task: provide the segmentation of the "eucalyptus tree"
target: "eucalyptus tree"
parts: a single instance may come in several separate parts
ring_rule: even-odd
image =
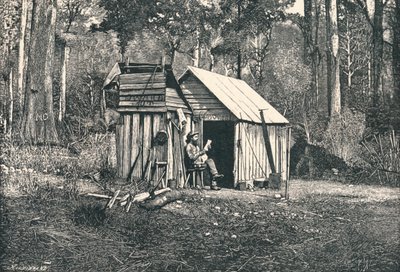
[[[121,57],[121,61],[124,61],[127,47],[129,42],[134,38],[136,33],[143,30],[147,25],[149,18],[153,16],[155,12],[156,2],[155,0],[99,0],[99,6],[105,10],[105,14],[102,22],[98,25],[92,25],[92,31],[115,31],[117,34],[118,42],[120,49]]]
[[[340,55],[339,46],[340,42],[338,26],[338,9],[337,0],[325,0],[326,28],[327,38],[326,36],[327,50],[327,78],[328,100],[328,108],[329,116],[340,115],[341,111],[341,96],[340,63]]]
[[[220,6],[222,11],[222,15],[226,24],[223,30],[224,36],[224,43],[225,51],[236,57],[236,64],[232,66],[236,73],[237,78],[241,78],[243,67],[248,66],[257,86],[260,86],[263,79],[263,65],[268,50],[267,50],[271,37],[271,31],[275,23],[281,21],[285,18],[284,9],[294,2],[293,0],[287,0],[283,1],[275,0],[256,0],[252,1],[244,0],[226,0]]]
[[[58,143],[58,137],[55,124],[53,108],[53,69],[54,61],[55,39],[57,8],[57,0],[48,1],[42,0],[33,0],[32,17],[31,38],[29,50],[29,58],[27,68],[27,80],[25,92],[25,101],[23,117],[21,127],[21,136],[24,141],[30,143]]]

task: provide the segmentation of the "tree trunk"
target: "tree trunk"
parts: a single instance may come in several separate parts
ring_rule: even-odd
[[[194,50],[193,65],[195,67],[200,67],[201,51],[200,35],[200,31],[198,30],[196,30],[196,45]]]
[[[12,133],[12,129],[14,105],[14,101],[13,86],[13,68],[11,68],[9,74],[8,86],[9,88],[9,102],[10,102],[9,106],[8,125],[8,130],[7,132],[11,138]]]
[[[337,20],[338,17],[336,0],[326,0],[326,13],[327,35],[327,51],[328,83],[328,95],[330,94],[330,106],[329,105],[330,112],[330,116],[336,115],[340,115],[341,109],[341,102],[340,79],[340,68],[339,45],[339,40]]]
[[[303,28],[304,50],[304,55],[303,57],[306,64],[311,66],[311,81],[311,88],[313,92],[312,102],[315,102],[315,105],[318,105],[319,95],[319,78],[318,71],[320,63],[320,53],[318,45],[319,33],[319,22],[320,10],[319,3],[315,3],[315,14],[313,14],[313,0],[304,0],[304,23]]]
[[[395,101],[397,101],[400,105],[400,0],[396,0],[396,1],[394,9],[393,36],[393,46],[392,55],[393,67],[394,95]]]
[[[303,32],[304,46],[304,60],[306,64],[310,64],[310,56],[312,55],[314,42],[313,43],[312,32],[312,28],[313,30],[312,23],[312,17],[313,19],[312,12],[312,0],[304,0],[304,28]]]
[[[393,101],[392,105],[394,105],[398,109],[394,112],[393,117],[394,121],[393,122],[393,126],[400,130],[400,111],[399,107],[400,103],[400,0],[395,1],[394,13],[393,32],[393,41],[392,58],[393,74],[394,90],[393,97]]]
[[[66,99],[67,79],[67,73],[68,61],[70,49],[66,44],[62,44],[62,59],[61,80],[61,84],[59,102],[59,110],[58,121],[61,121],[60,122],[64,119],[66,110]]]
[[[25,98],[24,113],[21,131],[22,139],[26,142],[37,144],[38,143],[58,143],[58,138],[54,119],[52,89],[52,82],[55,41],[55,34],[57,7],[56,0],[35,0],[33,2],[31,43],[30,47]]]
[[[242,58],[241,45],[239,41],[237,51],[237,78],[240,79],[241,79],[241,66]],[[237,32],[238,34],[241,28],[241,0],[238,0],[238,21],[237,28]]]
[[[26,72],[25,65],[25,39],[27,26],[28,12],[28,1],[26,0],[22,0],[22,1],[21,23],[20,28],[19,47],[18,62],[18,81],[17,92],[18,100],[18,104],[22,109],[23,102],[25,82],[25,76]]]
[[[371,96],[372,107],[378,107],[379,98],[379,90],[381,82],[381,75],[383,56],[383,16],[384,6],[382,0],[375,0],[375,9],[373,18],[372,49],[372,98]]]
[[[326,66],[327,72],[326,76],[327,80],[326,79],[327,85],[326,84],[327,90],[327,98],[328,116],[332,116],[332,107],[331,109],[332,103],[331,104],[332,99],[332,84],[331,86],[332,78],[332,54],[330,48],[331,44],[330,43],[331,39],[330,38],[331,33],[330,14],[330,8],[329,10],[331,0],[325,0],[326,18],[325,22],[326,28]]]
[[[214,71],[215,65],[215,57],[211,52],[210,54],[210,62],[209,69],[212,73]]]

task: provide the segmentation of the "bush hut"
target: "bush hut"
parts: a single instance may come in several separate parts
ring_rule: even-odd
[[[263,136],[263,129],[260,109],[262,110],[266,125],[274,164],[276,168],[276,172],[281,174],[282,180],[289,180],[289,168],[290,128],[288,124],[288,120],[275,109],[243,80],[232,78],[194,67],[189,67],[178,80],[184,96],[192,108],[192,126],[200,132],[200,140],[212,139],[212,148],[215,152],[214,160],[220,170],[225,176],[224,181],[226,188],[235,186],[240,182],[248,182],[256,179],[269,177],[271,169],[266,150],[266,143]]]
[[[111,70],[104,83],[104,89],[115,88],[118,92],[118,103],[117,110],[120,116],[116,129],[117,161],[118,175],[123,178],[153,181],[154,185],[158,180],[163,180],[163,185],[166,186],[166,181],[174,179],[182,185],[184,178],[183,154],[184,150],[183,134],[187,134],[190,129],[185,123],[191,124],[191,112],[180,88],[174,76],[170,65],[138,63],[117,63]]]

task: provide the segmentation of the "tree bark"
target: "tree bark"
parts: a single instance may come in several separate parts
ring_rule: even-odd
[[[319,97],[319,71],[318,71],[320,64],[320,51],[318,46],[319,40],[319,30],[320,8],[319,3],[314,4],[315,8],[315,12],[313,15],[313,0],[304,0],[304,23],[303,28],[304,50],[304,60],[307,65],[311,65],[311,70],[312,74],[311,77],[312,81],[311,84],[311,88],[313,92],[312,102],[316,105],[318,105]]]
[[[393,41],[392,56],[393,76],[394,88],[392,105],[394,105],[395,109],[392,114],[393,121],[392,122],[393,127],[399,131],[400,129],[400,70],[400,0],[395,0],[394,12],[393,31]]]
[[[19,105],[22,109],[23,102],[25,82],[25,76],[26,72],[25,65],[25,39],[27,26],[28,12],[28,4],[27,0],[22,0],[22,1],[21,23],[20,28],[19,47],[18,62],[18,80],[17,93]]]
[[[9,106],[8,125],[8,130],[7,132],[10,137],[11,137],[12,133],[12,129],[14,105],[14,101],[13,84],[13,68],[11,68],[9,74],[8,86],[9,88]]]
[[[371,96],[372,107],[378,107],[379,98],[379,92],[381,81],[381,76],[383,56],[383,42],[384,44],[383,35],[383,17],[384,5],[382,0],[375,0],[375,9],[373,18],[372,49],[372,98]]]
[[[313,19],[312,12],[312,0],[304,0],[304,25],[303,29],[304,49],[304,59],[306,64],[310,64],[310,57],[312,54],[313,50],[313,46],[312,29],[313,29],[312,24],[312,17]]]
[[[60,122],[64,119],[66,110],[66,99],[67,79],[67,73],[68,61],[70,49],[66,44],[62,44],[62,59],[61,80],[61,85],[59,103],[59,110],[58,121],[61,121]]]
[[[337,20],[338,16],[337,5],[336,0],[326,0],[325,3],[326,7],[327,41],[327,61],[328,73],[327,77],[328,81],[327,83],[328,91],[328,101],[331,103],[328,106],[329,111],[331,116],[336,115],[340,115],[341,109],[341,101],[340,78],[340,67],[339,44],[339,40]]]
[[[393,41],[392,58],[393,70],[394,92],[393,96],[394,100],[394,105],[400,105],[400,0],[395,0],[394,14],[393,31]]]
[[[237,51],[237,78],[240,79],[241,79],[241,72],[242,58],[241,45],[239,41]],[[238,0],[238,14],[237,12],[238,18],[237,33],[239,33],[241,28],[241,0]]]
[[[24,142],[36,144],[49,144],[58,142],[58,137],[55,124],[53,108],[52,83],[55,41],[55,33],[57,9],[56,0],[34,0],[33,2],[31,43],[30,47],[25,98],[24,112],[21,130],[21,135]]]
[[[201,51],[200,33],[200,31],[198,30],[196,30],[196,45],[194,49],[193,64],[194,67],[200,67]]]

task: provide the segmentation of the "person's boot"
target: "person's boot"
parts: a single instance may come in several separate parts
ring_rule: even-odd
[[[217,186],[217,184],[215,180],[213,180],[211,186],[211,190],[221,190],[221,188]]]

